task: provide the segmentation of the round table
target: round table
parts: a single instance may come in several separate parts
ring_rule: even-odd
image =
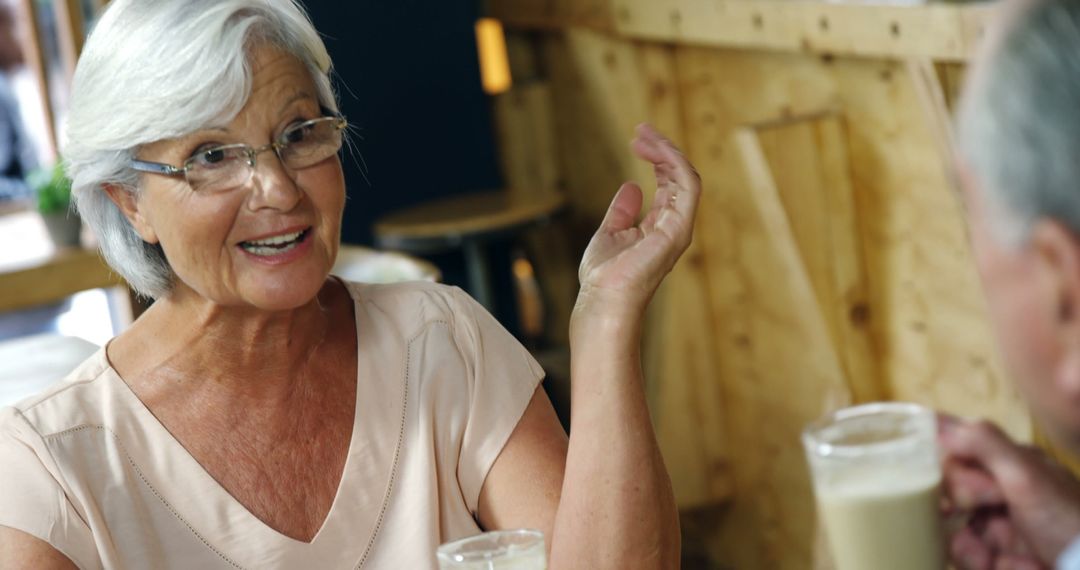
[[[424,203],[383,217],[374,224],[374,232],[379,247],[421,255],[461,249],[464,254],[470,289],[474,297],[490,311],[493,307],[489,263],[484,246],[486,242],[515,235],[527,227],[547,221],[566,207],[566,200],[562,195],[548,194],[526,196],[501,191],[462,195]]]

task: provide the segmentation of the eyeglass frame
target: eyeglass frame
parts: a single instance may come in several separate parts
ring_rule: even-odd
[[[245,149],[246,161],[251,170],[257,166],[257,155],[272,149],[279,160],[283,160],[280,154],[280,150],[294,143],[284,142],[278,140],[259,147],[253,147],[245,143],[239,143],[223,145],[207,148],[199,153],[203,153],[216,150],[231,149]],[[175,177],[180,176],[186,177],[187,173],[192,167],[191,162],[196,158],[194,155],[184,160],[184,166],[179,167],[164,163],[132,159],[129,166],[136,171]],[[290,131],[324,121],[334,121],[333,125],[339,133],[348,127],[347,121],[342,115],[332,113],[324,116],[298,123],[287,128],[279,135],[279,139]]]

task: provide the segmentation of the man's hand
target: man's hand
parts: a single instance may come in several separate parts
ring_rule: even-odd
[[[1002,569],[1033,570],[1051,567],[1072,541],[1080,537],[1080,482],[1036,448],[1016,444],[996,426],[985,422],[968,423],[952,417],[941,416],[939,440],[945,454],[943,486],[946,514],[963,522],[961,527],[950,539],[950,553],[954,563],[962,570],[995,570]]]

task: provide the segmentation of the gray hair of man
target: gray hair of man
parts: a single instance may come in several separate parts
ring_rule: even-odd
[[[1017,248],[1025,243],[1038,219],[1051,218],[1080,234],[1080,0],[1038,0],[1013,3],[985,47],[984,58],[969,84],[957,117],[957,148],[978,181],[990,214],[991,229],[1003,244]]]
[[[75,208],[99,238],[104,259],[139,293],[156,299],[169,294],[176,278],[160,245],[145,242],[104,190],[109,184],[131,192],[139,192],[141,176],[129,167],[141,145],[180,137],[200,129],[229,122],[244,106],[252,90],[251,47],[268,44],[296,56],[310,71],[321,106],[336,113],[338,108],[330,80],[331,60],[320,37],[301,6],[293,0],[115,0],[111,2],[87,40],[74,77],[64,148],[66,169],[72,183]]]

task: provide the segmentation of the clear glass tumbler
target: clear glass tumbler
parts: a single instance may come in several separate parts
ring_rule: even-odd
[[[907,403],[874,403],[839,410],[809,425],[803,433],[803,440],[811,472],[819,512],[837,570],[941,570],[945,568],[945,550],[939,503],[941,469],[936,440],[936,417],[930,409]]]
[[[543,533],[535,530],[508,530],[489,532],[441,545],[436,552],[440,570],[546,570],[547,566],[545,541]]]

